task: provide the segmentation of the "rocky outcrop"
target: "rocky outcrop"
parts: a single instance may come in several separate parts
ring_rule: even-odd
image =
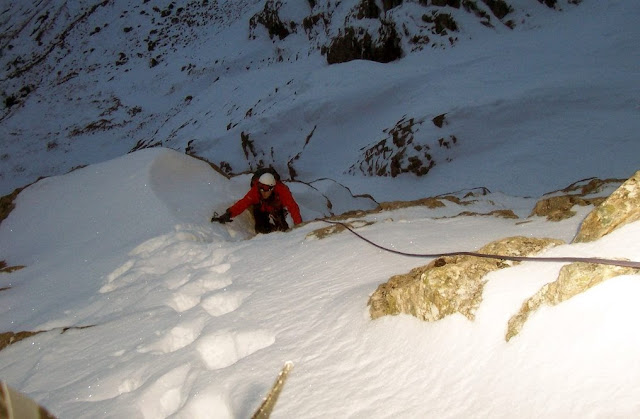
[[[271,0],[267,0],[262,11],[251,18],[249,23],[250,31],[250,37],[254,40],[256,36],[254,33],[256,27],[259,24],[266,28],[271,39],[275,37],[282,40],[295,31],[296,25],[294,22],[283,23],[278,13],[282,3]]]
[[[329,226],[323,228],[317,229],[307,234],[306,239],[323,239],[330,236],[343,232],[347,227],[351,229],[355,229],[366,226],[374,224],[374,222],[368,221],[353,221],[351,222],[343,222],[339,224],[333,224]],[[338,216],[333,218],[339,218]]]
[[[8,266],[6,262],[4,260],[0,260],[0,273],[11,273],[18,270],[22,269],[26,266],[19,265],[13,266]],[[0,282],[0,291],[4,289],[3,287],[2,289],[2,285]]]
[[[333,64],[342,63],[358,59],[387,63],[398,59],[403,56],[403,51],[401,45],[400,38],[396,30],[395,26],[392,22],[382,21],[377,33],[371,34],[368,30],[360,28],[347,27],[342,31],[340,35],[333,39],[326,51],[326,56],[328,64]]]
[[[0,351],[4,349],[9,346],[31,337],[39,334],[53,331],[57,331],[62,334],[69,330],[80,330],[93,327],[96,325],[89,325],[87,326],[78,326],[70,327],[56,328],[49,330],[32,331],[10,332],[4,332],[0,333]],[[4,418],[1,414],[0,418]]]
[[[516,27],[514,9],[506,0],[483,0],[479,1],[465,0],[422,0],[410,5],[402,0],[361,0],[338,23],[332,20],[337,4],[311,2],[311,14],[303,19],[302,25],[311,42],[320,41],[319,45],[329,64],[341,63],[357,59],[371,60],[385,63],[401,58],[406,53],[423,49],[427,46],[434,48],[445,48],[458,42],[457,34],[466,29],[458,21],[471,25],[465,14],[472,14],[484,27],[493,28],[496,20],[510,28]],[[401,22],[398,17],[413,14],[412,23]],[[321,39],[326,35],[330,36],[329,43]],[[337,33],[328,28],[339,26]],[[272,30],[270,34],[273,40]]]
[[[545,285],[533,296],[524,302],[519,312],[510,319],[506,336],[507,341],[517,335],[521,330],[530,314],[543,305],[553,306],[569,299],[612,277],[623,275],[640,274],[640,269],[584,263],[572,263],[562,268],[556,281]],[[640,171],[624,183],[586,217],[573,243],[594,241],[622,226],[640,219]]]
[[[558,0],[538,0],[538,2],[545,5],[550,8],[555,9],[559,9]],[[583,0],[567,0],[567,3],[571,5],[576,5],[580,4]]]
[[[419,118],[409,117],[405,115],[392,127],[383,131],[386,135],[384,139],[377,140],[370,146],[362,149],[362,157],[348,169],[349,174],[363,174],[367,176],[374,176],[395,177],[403,173],[411,173],[417,176],[425,176],[436,164],[450,162],[454,154],[454,150],[458,143],[458,138],[454,135],[443,134],[429,138],[419,132],[426,118]],[[431,119],[436,127],[441,128],[448,123],[443,114]]]
[[[635,221],[640,220],[640,171],[638,171],[586,217],[582,224],[574,242],[588,242],[596,240],[616,229],[624,225]]]
[[[0,333],[0,351],[12,344],[13,344],[30,337],[44,332],[42,331],[35,331],[37,332],[29,331],[22,331],[17,333],[13,332],[6,332]]]
[[[545,217],[550,221],[561,221],[561,220],[573,217],[577,213],[572,208],[577,205],[584,206],[596,204],[602,202],[603,198],[596,198],[592,200],[588,200],[574,195],[563,195],[543,199],[537,202],[530,216],[541,216]]]
[[[375,319],[385,315],[410,314],[425,321],[435,321],[457,312],[472,320],[482,300],[482,293],[485,282],[484,276],[489,272],[508,267],[513,265],[500,259],[492,259],[469,256],[453,256],[436,259],[426,266],[415,268],[407,274],[393,276],[387,283],[381,284],[371,296],[368,303],[371,318]],[[536,254],[549,247],[564,243],[560,240],[523,237],[511,237],[489,243],[480,249],[477,253],[512,256],[526,256]]]
[[[561,269],[557,280],[551,283],[545,285],[533,296],[524,302],[519,312],[508,321],[508,328],[505,339],[508,341],[519,333],[524,325],[530,314],[542,306],[547,305],[551,306],[559,304],[573,297],[606,280],[616,276],[640,273],[640,270],[631,268],[606,265],[602,265],[578,262],[566,265]]]
[[[533,296],[524,302],[519,312],[510,319],[506,336],[507,341],[519,333],[532,312],[544,305],[554,306],[606,280],[619,275],[638,274],[640,270],[631,268],[583,263],[574,263],[564,266],[561,270],[557,280],[544,286]],[[640,219],[640,170],[624,183],[602,202],[585,218],[577,235],[573,242],[588,242],[596,240],[622,226]],[[592,181],[587,185],[591,191],[597,183]]]
[[[481,302],[486,273],[513,265],[499,259],[489,259],[470,256],[454,256],[436,259],[426,266],[415,268],[408,273],[391,277],[388,282],[381,284],[371,296],[368,303],[371,318],[375,319],[385,315],[410,314],[425,321],[435,321],[457,312],[473,321],[475,313]],[[556,280],[545,285],[523,303],[519,311],[508,322],[505,339],[508,341],[519,334],[531,314],[544,305],[558,305],[602,282],[619,275],[640,275],[640,269],[627,267],[579,262],[563,266]],[[599,198],[600,203],[584,220],[574,243],[594,241],[624,225],[640,220],[640,171],[618,187],[607,199]],[[549,198],[538,203],[535,215],[547,214],[557,218],[548,208],[557,208],[560,214],[570,210],[573,205],[588,201],[578,195],[585,197],[602,191],[603,186],[615,182],[594,179],[576,182],[561,192],[566,194]],[[492,242],[480,249],[478,253],[511,256],[530,256],[551,246],[562,244],[561,240],[514,237]]]
[[[575,216],[577,212],[572,209],[577,205],[580,206],[597,205],[601,204],[607,197],[601,195],[605,188],[613,184],[618,185],[624,181],[620,179],[611,179],[603,180],[595,178],[590,178],[576,182],[561,190],[550,193],[537,202],[529,217],[538,216],[545,217],[550,221],[560,221]]]
[[[510,13],[513,11],[513,8],[507,3],[503,0],[483,0],[484,3],[489,7],[492,12],[498,19],[502,19],[506,17]]]

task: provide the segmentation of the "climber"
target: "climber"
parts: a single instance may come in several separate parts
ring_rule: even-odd
[[[214,216],[210,222],[216,221],[223,224],[231,221],[235,217],[250,208],[254,217],[256,233],[266,234],[275,231],[287,231],[289,226],[286,220],[287,211],[289,212],[295,225],[299,225],[302,221],[299,208],[288,187],[280,181],[278,173],[272,168],[262,168],[255,172],[251,180],[250,189],[244,197],[226,210],[224,214],[218,217]]]

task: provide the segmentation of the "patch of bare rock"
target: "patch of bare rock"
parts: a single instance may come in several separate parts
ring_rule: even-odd
[[[500,260],[466,256],[456,256],[436,259],[427,265],[413,269],[409,273],[393,276],[385,283],[380,285],[370,297],[368,304],[371,318],[375,319],[386,315],[409,314],[426,321],[436,321],[456,312],[472,321],[481,303],[486,274],[492,271],[510,267],[511,263]],[[578,182],[562,190],[550,194],[537,203],[531,216],[544,216],[553,222],[575,215],[572,209],[574,205],[595,205],[594,209],[585,218],[573,243],[594,241],[625,225],[640,219],[640,171],[620,185],[608,198],[594,197],[604,189],[620,182],[616,180],[602,181],[594,178]],[[508,323],[505,339],[509,341],[522,330],[530,314],[543,305],[557,305],[608,279],[621,275],[640,274],[640,269],[578,262],[564,265],[556,280],[546,285],[523,303],[520,311],[512,316]],[[551,238],[536,239],[524,237],[509,237],[489,243],[480,249],[478,253],[512,256],[530,256],[564,242]]]

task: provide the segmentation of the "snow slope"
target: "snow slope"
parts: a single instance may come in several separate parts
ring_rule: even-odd
[[[241,218],[226,226],[207,222],[211,209],[223,209],[246,189],[246,184],[222,177],[202,162],[164,148],[143,151],[36,183],[18,197],[16,210],[0,226],[0,252],[12,263],[28,266],[7,276],[10,289],[0,293],[0,330],[49,330],[0,351],[0,377],[15,388],[30,395],[60,417],[203,418],[247,417],[255,410],[286,360],[295,365],[272,417],[528,417],[628,417],[638,413],[640,367],[635,358],[640,346],[640,335],[633,332],[633,321],[640,313],[634,298],[639,291],[637,276],[623,276],[608,281],[556,307],[542,309],[530,318],[520,335],[505,343],[506,323],[526,298],[557,275],[562,263],[526,263],[490,274],[475,322],[454,315],[436,323],[424,323],[408,315],[369,320],[366,301],[380,282],[428,261],[383,252],[345,232],[320,240],[307,234],[326,225],[318,220],[286,233],[252,236],[250,223]],[[489,241],[511,235],[561,238],[570,241],[588,208],[579,208],[579,216],[554,224],[540,218],[513,220],[488,217],[453,217],[462,211],[504,207],[527,212],[536,200],[491,193],[472,207],[449,204],[444,208],[413,207],[365,216],[374,224],[357,229],[361,235],[393,249],[421,253],[476,249]],[[640,224],[636,222],[594,243],[561,246],[544,253],[549,256],[563,255],[638,258]],[[304,212],[323,209],[303,207]]]

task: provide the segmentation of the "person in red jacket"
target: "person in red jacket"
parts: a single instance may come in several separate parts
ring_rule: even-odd
[[[261,169],[255,173],[252,178],[251,187],[247,194],[233,205],[227,209],[223,215],[211,220],[223,223],[230,222],[235,217],[250,208],[254,216],[256,233],[266,234],[275,231],[287,231],[289,226],[286,220],[287,209],[295,225],[300,224],[302,220],[299,208],[288,187],[280,181],[278,174],[272,169]]]

